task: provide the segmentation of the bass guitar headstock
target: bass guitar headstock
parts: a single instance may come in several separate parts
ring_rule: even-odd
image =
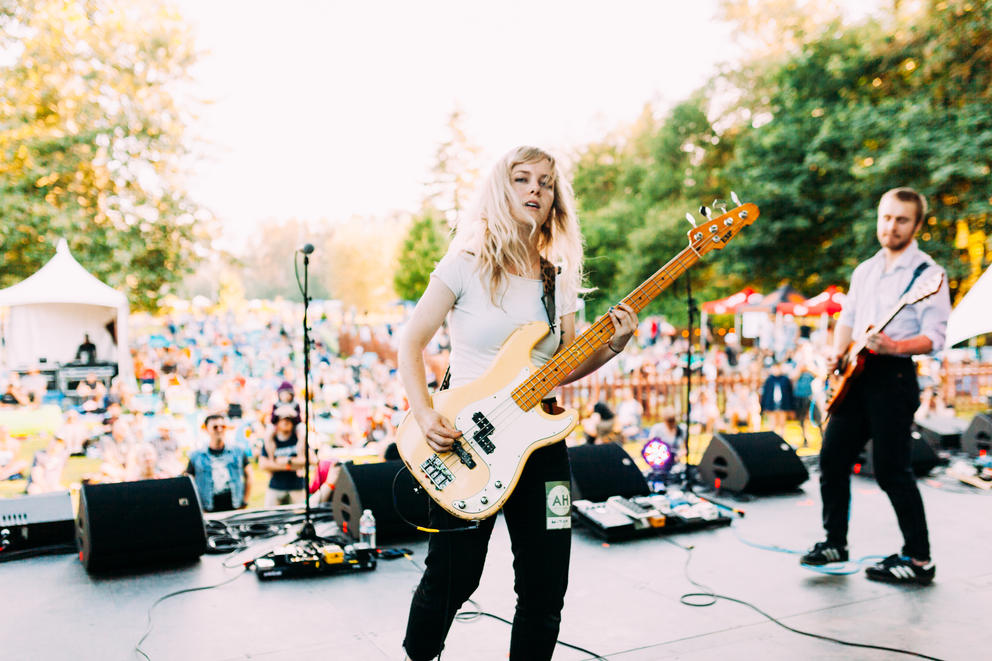
[[[728,211],[725,203],[719,200],[714,200],[712,206],[721,210],[721,215],[714,217],[711,209],[705,206],[700,207],[699,212],[706,220],[698,224],[690,212],[685,215],[687,219],[694,228],[688,232],[690,247],[700,258],[712,249],[721,249],[744,227],[753,223],[760,213],[758,207],[751,203],[741,203],[736,193],[731,192],[731,200],[738,206]]]

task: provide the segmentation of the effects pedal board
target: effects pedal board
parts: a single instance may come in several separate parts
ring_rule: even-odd
[[[601,503],[580,500],[573,502],[573,519],[601,538],[611,541],[661,534],[670,534],[729,525],[733,519],[717,506],[690,493],[670,489],[667,493],[629,498],[614,496]]]
[[[611,538],[618,538],[624,536],[633,536],[635,528],[634,522],[630,517],[604,502],[597,503],[586,500],[573,501],[573,518],[596,531],[601,531],[604,537]]]
[[[326,541],[302,540],[278,548],[254,560],[252,566],[260,580],[307,577],[346,572],[375,570],[377,564],[376,550],[365,544],[360,543],[341,545]]]

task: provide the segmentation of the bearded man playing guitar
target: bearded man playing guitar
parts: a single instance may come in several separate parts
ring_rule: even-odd
[[[437,266],[400,339],[398,363],[413,417],[433,452],[463,451],[461,432],[433,406],[426,384],[423,350],[448,314],[451,334],[450,387],[471,383],[489,370],[504,342],[517,328],[534,321],[547,321],[552,329],[534,348],[530,358],[539,366],[575,339],[575,315],[581,278],[582,243],[570,185],[562,177],[553,157],[538,148],[521,147],[501,158],[486,181],[477,208],[459,223],[452,246]],[[533,451],[503,509],[511,540],[517,600],[509,651],[510,661],[550,659],[556,644],[567,581],[570,551],[570,467],[563,439]],[[471,526],[431,502],[431,526],[441,532],[430,537],[425,572],[412,600],[404,644],[409,660],[424,661],[438,657],[456,612],[479,585],[495,515]],[[626,304],[612,308],[613,336],[572,371],[567,380],[575,380],[597,369],[621,351],[637,327],[637,313]]]
[[[869,438],[873,439],[872,463],[877,482],[890,499],[905,542],[901,551],[866,569],[868,579],[899,583],[930,584],[936,572],[931,557],[924,507],[911,466],[911,425],[920,401],[915,366],[910,356],[938,351],[943,347],[950,302],[945,275],[932,258],[919,250],[915,238],[927,213],[926,198],[910,188],[896,188],[885,193],[879,201],[876,233],[882,249],[854,270],[849,293],[835,328],[833,354],[828,357],[828,370],[833,371],[845,355],[852,340],[864,341],[863,371],[849,383],[849,391],[833,406],[820,453],[822,517],[827,539],[816,544],[800,559],[803,564],[820,565],[848,560],[847,539],[850,499],[850,477],[854,463]],[[937,293],[899,310],[882,331],[872,329],[884,311],[906,295],[914,281],[919,277],[938,278],[932,291]]]

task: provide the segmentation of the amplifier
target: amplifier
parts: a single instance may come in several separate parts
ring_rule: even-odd
[[[67,545],[66,552],[75,552],[75,519],[71,498],[68,491],[25,496],[14,498],[0,498],[0,561],[6,553]]]

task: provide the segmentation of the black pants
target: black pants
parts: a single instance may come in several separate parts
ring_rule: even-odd
[[[904,539],[903,554],[919,560],[928,560],[930,556],[928,533],[923,504],[911,466],[911,430],[914,413],[919,405],[919,393],[914,364],[909,358],[885,356],[869,356],[865,369],[853,383],[848,394],[831,416],[826,430],[820,455],[821,478],[820,486],[823,509],[823,523],[829,544],[846,547],[850,502],[850,477],[853,465],[870,437],[873,441],[872,465],[879,487],[887,494],[894,509]]]
[[[510,535],[517,601],[510,642],[510,661],[546,660],[551,658],[557,639],[567,584],[571,539],[570,527],[549,529],[548,490],[549,483],[570,481],[570,468],[565,442],[559,442],[534,452],[528,460],[516,488],[502,509]],[[426,661],[439,655],[455,613],[479,585],[490,538],[497,516],[482,521],[478,529],[465,532],[437,533],[432,535],[425,563],[426,570],[412,600],[404,644],[408,656],[414,661]],[[431,526],[440,529],[465,526],[464,522],[431,503]],[[567,504],[570,511],[570,495]]]

